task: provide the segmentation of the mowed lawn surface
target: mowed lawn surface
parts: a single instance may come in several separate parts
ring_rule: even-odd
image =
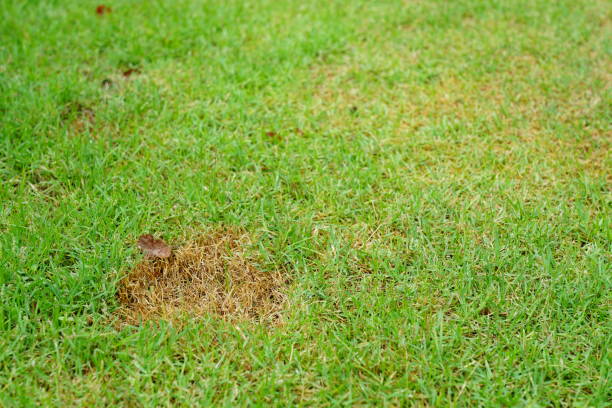
[[[96,1],[1,1],[0,12],[0,405],[5,406],[543,406],[611,406],[611,321],[611,24],[612,6],[605,0],[516,1],[346,0],[111,1],[96,12]],[[170,319],[123,325],[119,316],[118,282],[143,258],[135,243],[141,234],[152,233],[177,247],[224,228],[243,231],[259,271],[285,277],[280,319],[244,319],[188,312]]]

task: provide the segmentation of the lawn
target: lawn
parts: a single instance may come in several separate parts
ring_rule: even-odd
[[[2,0],[0,11],[0,406],[391,406],[589,406],[612,407],[612,193],[612,63],[612,4],[605,0],[305,0],[163,0],[149,1]],[[152,234],[173,246],[171,258],[147,258],[136,245],[142,234]]]

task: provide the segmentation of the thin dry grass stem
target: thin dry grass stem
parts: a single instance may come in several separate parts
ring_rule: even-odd
[[[280,310],[285,300],[282,290],[287,280],[277,271],[263,271],[257,268],[253,260],[244,251],[249,242],[246,234],[230,231],[217,231],[177,249],[169,259],[144,259],[119,283],[118,298],[122,306],[118,311],[120,321],[126,324],[137,324],[143,321],[159,319],[173,319],[183,316],[197,316],[209,314],[215,314],[229,320],[253,320],[261,322],[277,322],[280,316]]]

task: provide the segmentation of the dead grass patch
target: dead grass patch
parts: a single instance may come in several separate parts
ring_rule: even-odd
[[[183,316],[197,316],[213,314],[229,320],[253,320],[261,322],[278,322],[281,308],[286,299],[282,291],[288,280],[280,271],[266,271],[259,268],[255,259],[247,251],[250,242],[248,236],[243,232],[232,230],[220,230],[201,237],[175,250],[169,259],[144,259],[119,283],[118,298],[121,306],[117,312],[122,323],[129,324],[136,324],[142,321],[160,319],[173,319]]]

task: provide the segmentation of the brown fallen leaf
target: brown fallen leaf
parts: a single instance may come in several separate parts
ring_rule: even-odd
[[[140,70],[137,68],[130,68],[122,72],[123,77],[128,78],[135,74],[140,74]]]
[[[156,239],[150,234],[146,234],[139,237],[138,242],[138,246],[147,256],[161,258],[169,258],[172,252],[171,247],[166,244],[162,239]]]
[[[98,5],[96,8],[96,12],[98,15],[102,15],[110,13],[112,10],[111,8],[105,5]]]
[[[493,313],[489,307],[485,307],[479,311],[479,314],[483,316],[488,316],[493,314]]]

